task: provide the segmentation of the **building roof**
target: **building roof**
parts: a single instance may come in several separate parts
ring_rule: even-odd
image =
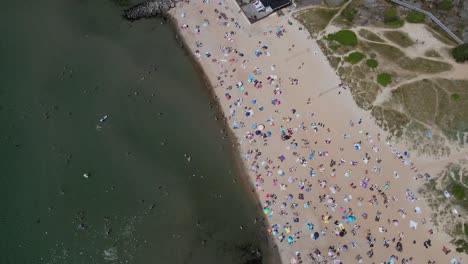
[[[260,0],[265,7],[269,7],[273,10],[276,10],[283,7],[288,5],[291,4],[291,0]]]

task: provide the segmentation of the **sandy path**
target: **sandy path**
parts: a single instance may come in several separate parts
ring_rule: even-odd
[[[362,257],[362,263],[385,262],[392,256],[398,257],[399,262],[413,258],[412,263],[427,263],[429,259],[445,264],[455,256],[454,248],[449,255],[442,254],[442,247],[448,243],[449,237],[441,233],[430,235],[429,208],[415,196],[418,182],[414,180],[415,169],[403,164],[404,158],[397,158],[385,142],[378,140],[380,133],[385,136],[371,121],[369,114],[359,109],[354,103],[348,89],[338,88],[340,81],[316,43],[309,39],[307,32],[298,30],[298,24],[288,25],[288,20],[295,21],[288,15],[281,17],[273,15],[253,25],[247,25],[238,12],[238,7],[229,0],[224,2],[212,1],[205,3],[198,1],[181,4],[171,11],[179,26],[189,25],[180,32],[186,40],[188,47],[195,55],[211,81],[222,108],[239,142],[245,167],[264,207],[271,228],[264,231],[274,233],[270,236],[277,242],[283,262],[288,263],[297,251],[306,260],[306,254],[319,250],[325,259],[354,263],[358,263],[357,257]],[[248,82],[249,77],[262,83],[262,89]],[[408,228],[410,219],[419,224],[416,230]],[[322,214],[332,216],[328,224],[321,220]],[[422,243],[427,239],[431,239],[431,246],[427,250]],[[402,252],[398,252],[395,247],[400,239],[403,247]],[[316,232],[321,236],[315,241],[309,237]],[[377,212],[381,212],[380,222],[373,220]],[[338,236],[340,228],[344,228],[346,232],[343,237]],[[422,209],[421,215],[414,212],[416,205]],[[271,103],[276,99],[282,102],[276,106]],[[283,37],[277,37],[277,30],[282,31]],[[243,82],[242,88],[235,87],[238,82]],[[314,229],[309,231],[308,224],[314,224]],[[254,55],[255,51],[263,52],[258,57]],[[368,164],[364,162],[365,155],[369,157]],[[373,253],[372,259],[367,256],[366,252]],[[359,141],[360,150],[354,150]],[[401,208],[406,217],[398,213]],[[315,153],[312,160],[309,156],[311,152]],[[284,171],[284,176],[279,175],[279,170]],[[371,236],[369,242],[366,237],[369,232]],[[383,246],[386,239],[389,247]]]

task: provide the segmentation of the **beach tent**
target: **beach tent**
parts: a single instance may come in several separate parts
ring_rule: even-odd
[[[314,152],[311,151],[309,154],[309,160],[312,160],[314,157]]]
[[[409,226],[410,228],[415,229],[416,229],[418,224],[416,223],[418,222],[415,222],[411,220],[410,219]]]

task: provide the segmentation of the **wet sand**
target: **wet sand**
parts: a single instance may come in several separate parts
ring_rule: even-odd
[[[417,194],[420,169],[411,160],[411,153],[405,154],[405,150],[386,141],[385,133],[378,128],[368,114],[356,106],[349,92],[329,65],[318,46],[289,14],[281,17],[273,15],[253,25],[249,25],[234,2],[230,1],[198,1],[182,2],[171,11],[188,48],[204,70],[224,114],[228,125],[233,131],[248,178],[260,200],[268,226],[265,230],[279,247],[282,263],[313,259],[348,263],[376,263],[392,261],[400,263],[449,263],[452,258],[462,259],[448,243],[450,239],[445,233],[436,233],[430,221],[430,210]],[[411,229],[410,224],[418,226]]]

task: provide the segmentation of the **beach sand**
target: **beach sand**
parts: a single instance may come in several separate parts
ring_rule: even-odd
[[[234,1],[196,1],[178,3],[171,13],[187,46],[209,79],[229,126],[233,131],[247,175],[263,206],[268,225],[265,230],[276,243],[283,263],[308,262],[313,258],[331,263],[387,263],[393,256],[396,263],[450,263],[451,259],[463,260],[449,243],[450,237],[443,233],[431,232],[430,210],[416,193],[423,180],[416,177],[421,172],[404,153],[405,149],[386,141],[385,133],[375,125],[369,114],[356,106],[351,95],[329,64],[318,46],[289,14],[280,17],[274,14],[252,25],[249,24]],[[418,224],[415,229],[410,228],[410,223]],[[446,255],[443,251],[444,247],[451,251]],[[313,240],[314,234],[320,236]]]

